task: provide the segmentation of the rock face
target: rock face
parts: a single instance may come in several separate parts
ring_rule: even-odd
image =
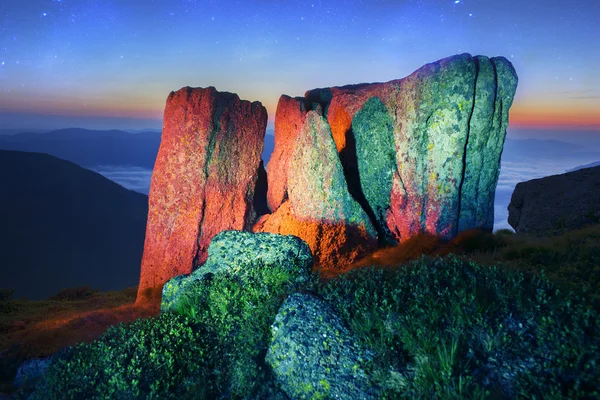
[[[335,241],[345,243],[365,243],[373,238],[372,228],[380,244],[392,244],[425,232],[449,240],[462,231],[476,228],[490,230],[493,226],[493,201],[500,168],[500,158],[508,124],[508,112],[517,87],[517,76],[510,62],[501,57],[491,58],[462,54],[427,64],[406,78],[385,83],[365,84],[310,90],[301,98],[282,97],[276,118],[275,142],[287,143],[269,164],[269,205],[274,214],[262,218],[253,229],[261,231],[285,232],[295,234],[308,242],[319,266],[329,269],[334,262],[341,266],[371,247],[365,244],[350,255],[341,250],[334,258],[315,245],[316,227],[298,229],[299,213],[314,205],[315,187],[321,198],[334,203],[321,206],[328,209],[345,208],[341,204],[348,201],[348,194],[363,211],[356,221],[364,229],[358,241],[343,239]],[[326,169],[335,163],[340,162],[348,193],[341,185],[322,180]],[[310,142],[303,139],[317,121],[314,112],[304,113],[308,106],[323,110],[325,121],[318,122],[319,141]],[[308,151],[318,145],[330,156],[312,157],[312,165],[292,162],[299,152]],[[317,212],[312,214],[309,223],[319,227],[335,222],[336,229],[343,225],[350,229],[349,219],[338,218],[331,221]],[[315,174],[300,170],[326,161],[331,164]],[[338,155],[332,154],[330,136]],[[298,196],[293,200],[292,181]],[[344,232],[327,236],[344,237]]]
[[[266,361],[272,368],[276,378],[288,396],[292,399],[330,398],[335,399],[376,399],[377,393],[363,367],[373,356],[373,352],[358,345],[355,337],[329,305],[311,295],[296,293],[288,297],[281,306],[272,326],[272,341],[266,356]]]
[[[287,182],[287,196],[290,198],[271,215],[266,217],[266,223],[255,230],[284,234],[297,235],[308,243],[320,266],[326,269],[336,268],[342,258],[352,261],[366,250],[375,248],[377,234],[364,210],[351,196],[344,176],[344,172],[327,121],[315,111],[309,111],[302,127],[294,143],[294,148],[288,161]]]
[[[588,224],[600,224],[600,167],[593,167],[563,174],[550,176],[519,183],[515,187],[508,209],[509,213],[508,221],[517,233],[537,233],[578,228]]]
[[[214,237],[208,249],[208,257],[205,263],[189,275],[176,276],[165,283],[162,294],[161,311],[165,312],[174,310],[181,295],[192,289],[193,283],[201,281],[212,275],[223,274],[241,279],[253,268],[268,268],[273,265],[284,266],[297,277],[295,284],[299,287],[308,282],[313,263],[313,258],[308,245],[297,237],[279,235],[268,233],[255,233],[236,231],[223,231]]]
[[[213,86],[205,89],[185,87],[169,95],[166,104],[162,138],[153,173],[149,197],[149,210],[138,296],[147,288],[160,287],[171,277],[192,272],[194,266],[205,261],[207,248],[212,238],[221,231],[231,229],[249,230],[256,219],[254,207],[255,193],[267,120],[267,110],[258,102],[243,101],[235,94],[217,91]]]
[[[261,104],[242,101],[234,94],[217,92],[214,88],[198,89],[185,88],[170,95],[166,106],[163,136],[153,175],[149,201],[149,214],[139,293],[150,287],[159,287],[169,278],[190,272],[206,260],[206,250],[211,239],[221,231],[230,229],[296,235],[307,243],[312,251],[317,269],[336,272],[378,246],[394,244],[424,233],[450,239],[462,231],[473,229],[491,230],[493,225],[493,203],[510,108],[517,84],[517,76],[510,62],[501,57],[491,58],[462,54],[425,65],[406,78],[385,83],[364,84],[310,90],[302,97],[281,96],[275,120],[274,152],[265,171],[260,161],[264,140],[267,116]]]
[[[275,119],[275,131],[278,132],[274,140],[274,148],[267,169],[272,172],[267,174],[268,180],[268,192],[267,196],[269,209],[273,212],[288,198],[288,186],[287,182],[289,166],[290,155],[294,148],[294,143],[300,132],[304,123],[305,117],[307,112],[303,98],[292,98],[283,94],[279,99]]]

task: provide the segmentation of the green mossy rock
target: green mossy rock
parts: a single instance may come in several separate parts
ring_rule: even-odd
[[[340,223],[362,228],[372,237],[376,238],[377,234],[366,213],[352,197],[349,192],[342,165],[338,155],[328,122],[316,111],[309,111],[301,133],[297,139],[295,149],[290,162],[289,181],[289,196],[292,213],[298,218],[333,224]]]
[[[393,133],[393,121],[387,109],[379,97],[371,97],[354,117],[352,121],[352,129],[356,143],[356,154],[361,188],[366,200],[374,213],[375,219],[384,236],[384,241],[393,241],[393,237],[386,225],[386,214],[391,204],[389,195],[391,191],[393,177],[397,170],[395,149]]]
[[[183,275],[177,276],[166,282],[163,288],[161,307],[161,312],[176,310],[176,304],[180,296],[197,284],[217,274],[226,274],[242,281],[251,268],[267,268],[272,265],[285,266],[295,269],[294,274],[298,286],[308,282],[313,264],[312,254],[307,244],[297,237],[290,235],[282,235],[267,233],[255,233],[239,231],[223,231],[214,237],[209,246],[207,261],[190,275]]]
[[[374,355],[371,351],[360,346],[353,334],[338,315],[333,310],[330,305],[311,295],[297,293],[288,297],[280,308],[272,327],[272,341],[267,353],[266,362],[273,369],[276,379],[291,399],[376,399],[377,389],[373,387],[364,368]]]

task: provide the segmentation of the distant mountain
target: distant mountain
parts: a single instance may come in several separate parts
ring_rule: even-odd
[[[596,161],[598,162],[595,162],[583,165],[577,166],[576,167],[565,171],[566,172],[573,172],[581,169],[590,168],[598,166],[600,166],[600,161]]]
[[[161,133],[154,131],[131,133],[117,130],[97,131],[75,128],[68,128],[45,133],[27,132],[11,135],[0,136],[0,149],[46,153],[75,163],[85,167],[95,167],[101,165],[124,165],[135,166],[152,169],[160,143]]]
[[[123,129],[123,131],[134,134],[144,133],[148,132],[161,133],[161,130],[159,129],[148,128],[146,129]]]
[[[60,289],[86,285],[103,290],[114,290],[136,285],[138,283],[147,214],[147,196],[124,188],[99,174],[67,161],[45,154],[0,150],[0,287],[15,289],[15,297],[25,296],[34,299],[46,298]]]

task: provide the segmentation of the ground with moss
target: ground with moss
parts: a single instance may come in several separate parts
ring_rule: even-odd
[[[532,237],[501,231],[495,234],[467,233],[447,244],[427,236],[371,255],[340,276],[325,278],[316,276],[301,289],[329,303],[364,345],[376,351],[369,372],[380,387],[381,398],[514,398],[524,396],[542,398],[597,398],[600,394],[600,267],[600,225],[549,237]],[[264,359],[272,336],[270,327],[290,288],[284,285],[289,269],[263,269],[247,276],[251,284],[219,277],[199,286],[198,297],[179,310],[113,327],[96,340],[61,350],[36,388],[28,388],[26,392],[64,399],[65,393],[85,393],[85,398],[287,398]],[[4,298],[1,302],[3,326],[11,326],[31,306]]]

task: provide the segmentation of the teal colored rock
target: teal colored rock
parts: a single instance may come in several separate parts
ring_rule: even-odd
[[[465,152],[469,122],[473,107],[476,69],[472,57],[466,53],[426,65],[401,81],[401,89],[396,98],[398,111],[394,133],[397,152],[398,170],[393,186],[390,228],[398,237],[403,239],[424,232],[450,239],[457,234],[460,192],[464,166],[463,159]]]
[[[476,65],[477,77],[475,87],[475,102],[470,121],[466,153],[464,178],[461,189],[461,194],[459,224],[458,231],[476,228],[492,231],[494,222],[494,197],[500,170],[500,160],[508,124],[508,111],[511,105],[516,90],[518,79],[515,71],[511,64],[505,59],[500,57],[492,58],[477,55],[474,59]]]
[[[493,225],[493,204],[500,168],[500,158],[508,124],[508,112],[515,94],[518,79],[510,62],[501,57],[490,58],[460,54],[425,65],[407,77],[389,82],[316,89],[306,92],[307,101],[319,102],[331,127],[351,191],[378,231],[380,244],[392,238],[401,241],[422,233],[426,233],[450,240],[461,231],[472,229],[491,230]],[[352,162],[357,159],[358,169],[352,170]],[[387,160],[395,158],[394,166]],[[358,186],[362,193],[355,193]]]
[[[207,261],[190,275],[182,275],[174,277],[165,283],[162,293],[161,312],[174,311],[177,307],[177,302],[197,285],[217,274],[222,274],[241,279],[253,268],[268,268],[275,265],[288,267],[296,278],[296,283],[299,287],[304,283],[308,282],[313,263],[312,255],[307,244],[295,236],[266,233],[255,233],[239,231],[223,231],[214,237],[209,246]]]
[[[393,236],[387,227],[386,218],[387,211],[390,207],[390,195],[393,177],[397,170],[396,156],[393,133],[393,121],[388,111],[379,97],[371,97],[356,114],[352,121],[352,130],[356,143],[356,155],[361,187],[366,201],[373,214],[380,234],[384,235],[383,241],[393,241]]]
[[[278,382],[291,399],[314,399],[318,398],[345,399],[377,399],[377,392],[365,370],[365,365],[370,362],[374,353],[358,344],[357,339],[330,305],[311,295],[296,293],[288,297],[281,306],[272,326],[272,340],[266,356],[266,362],[271,367]]]
[[[342,166],[334,143],[329,125],[326,120],[315,111],[309,111],[301,133],[297,139],[295,149],[293,153],[288,174],[290,208],[295,217],[325,224],[344,224],[363,229],[371,238],[376,238],[377,234],[366,213],[349,193]]]

